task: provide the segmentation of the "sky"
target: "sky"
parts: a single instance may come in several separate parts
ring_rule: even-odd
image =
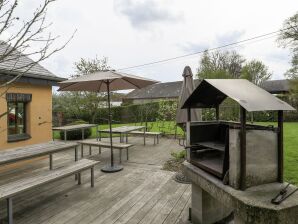
[[[298,1],[293,0],[275,1],[262,1],[252,0],[248,1],[230,0],[221,1],[211,0],[206,1],[198,0],[88,0],[81,1],[66,0],[57,0],[48,8],[47,21],[53,23],[49,29],[54,35],[61,35],[56,44],[63,44],[76,29],[75,35],[69,44],[64,49],[42,63],[42,65],[55,74],[62,77],[68,77],[75,72],[74,63],[82,58],[89,59],[107,57],[109,65],[114,69],[118,69],[200,51],[271,32],[279,30],[282,26],[283,21],[294,14],[298,9]],[[289,50],[279,47],[275,36],[257,41],[253,41],[241,46],[226,49],[235,50],[249,60],[254,59],[263,61],[269,68],[273,75],[272,79],[283,79],[286,71],[290,66],[291,55]],[[195,55],[190,57],[159,64],[121,71],[142,76],[164,82],[182,80],[182,74],[184,66],[189,65],[195,74],[199,64],[200,55]],[[33,0],[20,1],[19,11],[21,19],[32,14],[39,1]]]

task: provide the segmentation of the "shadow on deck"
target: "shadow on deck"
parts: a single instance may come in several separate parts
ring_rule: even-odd
[[[130,160],[123,162],[124,170],[120,172],[111,174],[102,173],[99,169],[109,161],[109,149],[103,149],[101,155],[98,155],[98,148],[92,148],[93,154],[89,159],[100,160],[101,164],[95,167],[95,187],[90,189],[90,175],[88,171],[82,173],[82,185],[77,185],[73,176],[42,187],[20,194],[14,198],[15,223],[19,223],[24,224],[28,223],[33,224],[43,223],[52,224],[69,223],[73,224],[80,223],[88,224],[111,223],[166,223],[170,224],[177,223],[187,223],[189,205],[191,192],[190,185],[176,183],[172,178],[174,174],[160,169],[163,163],[170,158],[170,152],[182,149],[174,139],[161,139],[160,144],[153,146],[153,140],[148,139],[145,148],[142,144],[142,138],[130,138],[130,142],[135,145],[130,151]],[[48,169],[48,160],[44,159],[28,164],[13,168],[0,174],[0,184],[6,183],[15,179]],[[57,168],[68,162],[72,162],[74,151],[54,154],[54,167]],[[0,216],[2,220],[6,213],[5,201],[1,201]],[[85,155],[89,154],[89,148],[85,147]],[[118,161],[118,150],[115,150],[115,157]]]

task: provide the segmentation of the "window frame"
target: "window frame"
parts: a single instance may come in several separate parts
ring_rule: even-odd
[[[27,110],[28,104],[31,100],[32,96],[31,94],[8,93],[6,94],[7,104],[7,142],[14,142],[26,140],[31,138],[31,137],[27,132]],[[9,104],[14,104],[14,105],[16,109],[15,113],[19,112],[18,111],[17,109],[18,107],[18,103],[22,103],[23,105],[23,133],[19,134],[9,134],[9,111]],[[16,122],[15,126],[17,127],[18,125]]]

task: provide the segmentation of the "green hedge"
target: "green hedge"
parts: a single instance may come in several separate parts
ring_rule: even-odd
[[[155,102],[143,104],[137,104],[115,107],[111,108],[112,112],[113,124],[121,123],[140,123],[145,122],[156,121],[160,120],[160,113],[164,104],[173,104],[173,101],[169,101],[160,103],[159,102]],[[238,121],[239,117],[239,105],[231,99],[228,99],[220,105],[220,119],[225,120]],[[94,122],[98,124],[107,124],[108,112],[107,108],[101,108],[98,113],[94,121],[91,120],[90,116],[82,111],[80,115],[76,117],[67,116],[67,112],[64,112],[65,123],[69,123],[75,120],[80,119],[86,121],[90,123]],[[247,113],[247,121],[252,120],[252,116],[254,122],[258,122],[277,121],[277,112],[272,112],[261,112]],[[202,116],[204,120],[211,120],[215,118],[215,109],[203,109]],[[298,114],[296,110],[292,112],[285,112],[284,117],[285,121],[289,122],[294,121],[298,121]],[[287,95],[285,96],[277,96],[281,99],[287,102],[298,110],[298,100],[294,99]],[[161,120],[169,120],[167,117]],[[173,120],[176,119],[171,116]]]
[[[72,131],[68,131],[67,134],[67,140],[81,140],[82,138],[82,131],[80,130],[74,130]],[[84,139],[86,139],[91,136],[91,128],[84,130]],[[68,124],[69,125],[71,125],[84,124],[88,122],[86,122],[82,120],[78,120]],[[63,140],[64,140],[64,131],[60,131],[60,139]]]

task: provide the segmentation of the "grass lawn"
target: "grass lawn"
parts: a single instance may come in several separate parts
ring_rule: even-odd
[[[298,122],[285,122],[284,125],[284,137],[285,159],[285,177],[286,181],[293,183],[298,185]],[[167,134],[175,134],[174,122],[168,121],[163,123],[159,122],[160,123],[154,122],[148,122],[148,127],[150,127],[150,131],[160,131],[160,129],[164,130]],[[138,124],[132,123],[134,124],[116,124],[112,126],[114,127],[126,125],[146,125],[143,123],[136,123]],[[92,138],[96,138],[96,129],[92,127]],[[107,129],[109,125],[100,125],[99,129]],[[258,123],[264,125],[272,125],[276,126],[276,123]],[[178,127],[177,132],[180,136],[183,134],[182,130]],[[54,132],[54,138],[59,138],[59,132]]]

